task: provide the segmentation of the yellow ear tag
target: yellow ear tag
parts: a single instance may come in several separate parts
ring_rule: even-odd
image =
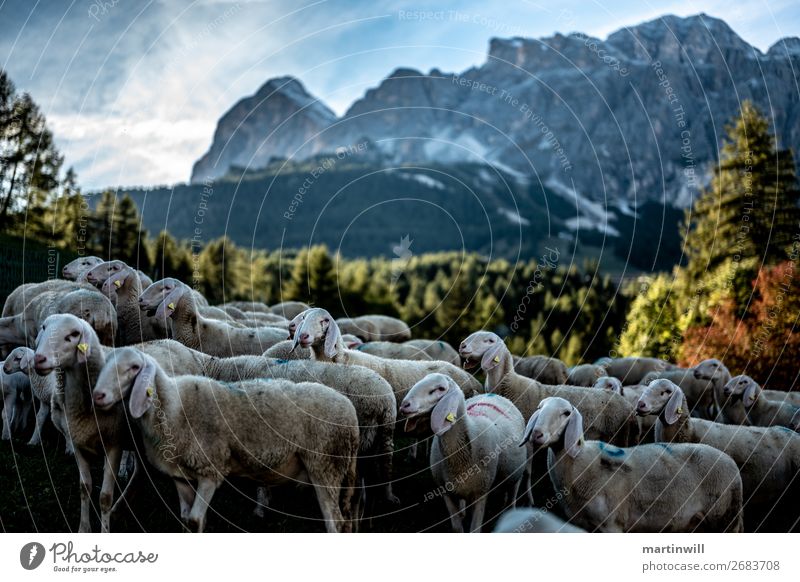
[[[146,392],[147,396],[151,398],[153,396],[154,392],[154,390],[152,386],[148,386],[146,390]]]
[[[499,363],[499,361],[500,361],[498,356],[495,356],[493,359],[493,360],[495,363]]]
[[[452,423],[454,423],[456,419],[453,413],[449,413],[446,417],[446,420]]]
[[[77,345],[77,349],[83,353],[86,353],[89,347],[90,346],[86,343],[80,343]]]
[[[168,308],[174,310],[175,306],[175,304],[171,302],[171,303],[168,304]]]
[[[681,407],[677,409],[677,413],[680,414],[682,414],[682,407]]]
[[[115,280],[114,283],[114,284],[117,288],[121,287],[121,282],[119,280]]]

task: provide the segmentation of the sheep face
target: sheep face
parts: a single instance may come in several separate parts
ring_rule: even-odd
[[[593,386],[594,388],[606,390],[617,393],[621,395],[623,394],[623,389],[622,382],[618,378],[606,376],[603,376],[596,380]]]
[[[76,364],[85,363],[92,348],[92,338],[96,339],[94,332],[87,322],[70,314],[59,314],[49,316],[44,322],[36,342],[36,349],[34,357],[34,366],[37,373],[43,376],[47,375],[57,368],[62,367],[70,367]]]
[[[494,354],[503,342],[501,338],[492,332],[482,331],[472,333],[459,345],[459,354],[462,359],[462,366],[466,369],[473,369],[480,365],[486,368],[483,364],[487,355],[492,355],[488,359],[489,363],[495,356],[497,360],[494,364],[499,363],[499,354]]]
[[[732,378],[723,388],[723,396],[728,400],[741,398],[745,407],[750,407],[754,405],[760,394],[761,390],[757,382],[747,375],[740,375]]]
[[[306,312],[304,311],[299,314],[292,319],[289,323],[288,327],[287,327],[290,339],[293,339],[297,329],[303,321]]]
[[[94,256],[89,256],[87,257],[80,257],[70,262],[62,268],[62,274],[65,279],[74,280],[82,273],[103,262],[101,258]]]
[[[139,307],[150,316],[155,315],[157,310],[171,294],[179,292],[185,288],[182,282],[173,278],[166,278],[155,282],[146,288],[139,297]]]
[[[3,365],[3,371],[7,374],[18,372],[28,373],[29,366],[33,364],[34,358],[34,352],[30,348],[24,347],[16,347],[8,356]]]
[[[428,375],[414,385],[404,398],[399,410],[402,415],[407,418],[406,427],[406,433],[422,419],[429,415],[431,430],[439,437],[449,430],[458,419],[459,407],[463,405],[464,399],[462,391],[449,376],[438,373],[433,373]]]
[[[656,379],[651,382],[643,392],[637,403],[636,412],[639,416],[660,415],[663,411],[668,425],[676,422],[682,411],[684,395],[681,389],[671,381],[666,379]]]
[[[89,270],[86,276],[87,281],[91,284],[96,285],[102,285],[108,278],[126,268],[128,268],[127,264],[119,260],[111,261],[100,263]]]
[[[298,345],[308,348],[325,344],[326,355],[332,357],[335,353],[335,343],[340,337],[339,329],[329,312],[320,308],[313,308],[303,312],[304,317],[295,332],[293,349]]]
[[[126,397],[129,393],[136,379],[146,364],[144,355],[132,348],[121,348],[112,353],[101,371],[92,393],[94,403],[96,407],[102,410],[107,410]]]
[[[549,397],[542,400],[527,424],[521,445],[529,441],[539,447],[554,446],[563,439],[563,445],[570,455],[576,457],[583,443],[583,421],[580,412],[567,400],[557,397]]]
[[[713,381],[716,385],[729,378],[729,371],[719,359],[708,359],[703,361],[694,367],[693,374],[696,379],[700,380]]]

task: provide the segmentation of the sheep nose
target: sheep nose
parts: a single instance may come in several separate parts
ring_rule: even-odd
[[[540,443],[544,440],[544,436],[543,432],[539,429],[534,429],[532,433],[533,442]]]
[[[106,393],[104,392],[95,392],[94,395],[94,399],[95,403],[100,404],[101,404],[105,401],[106,397]]]
[[[34,361],[35,365],[41,364],[46,362],[47,360],[46,356],[36,353],[34,357]]]
[[[637,405],[637,409],[641,411],[645,411],[647,408],[647,404],[643,401],[638,401]]]
[[[300,340],[303,341],[307,341],[309,338],[309,334],[307,333],[302,333],[300,336]]]

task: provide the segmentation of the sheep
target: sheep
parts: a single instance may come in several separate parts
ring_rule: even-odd
[[[6,373],[5,364],[0,372],[0,391],[3,403],[2,418],[2,440],[11,440],[12,434],[24,431],[27,421],[27,416],[30,409],[28,403],[30,399],[30,383],[26,375],[20,372]]]
[[[348,399],[332,389],[317,383],[274,380],[253,380],[236,383],[225,383],[199,376],[169,377],[156,360],[129,346],[114,352],[101,372],[92,396],[100,409],[119,408],[114,405],[128,396],[127,408],[140,427],[147,458],[156,468],[174,479],[180,500],[182,518],[190,530],[201,532],[205,529],[206,512],[214,494],[226,477],[245,476],[265,484],[278,484],[293,480],[307,482],[314,486],[328,532],[348,531],[352,528],[350,503],[354,491],[359,433],[356,411]],[[196,491],[187,481],[197,481]]]
[[[130,270],[139,280],[140,285],[143,289],[152,284],[152,280],[141,271],[128,266],[124,261],[118,260],[111,260],[96,265],[87,271],[85,275],[86,281],[90,284],[99,288],[108,278],[125,269]]]
[[[516,508],[507,511],[502,515],[495,526],[494,533],[587,533],[583,529],[565,522],[550,512],[535,508]]]
[[[433,360],[445,361],[460,367],[460,357],[457,351],[448,343],[442,340],[415,339],[404,342],[403,345],[412,346],[425,352]]]
[[[396,417],[396,402],[391,386],[375,372],[361,366],[341,366],[312,361],[290,361],[253,356],[242,356],[234,358],[218,358],[204,356],[202,375],[222,381],[237,381],[260,378],[278,378],[298,382],[309,381],[318,382],[334,389],[350,399],[357,411],[360,434],[359,457],[359,475],[363,475],[369,485],[375,484],[381,488],[381,498],[390,503],[397,503],[397,498],[393,495],[391,478],[394,428]]]
[[[717,414],[717,404],[715,400],[715,393],[729,381],[731,377],[729,372],[722,362],[716,359],[710,359],[704,361],[692,368],[685,369],[677,367],[671,370],[649,372],[642,380],[642,384],[647,385],[654,380],[660,378],[667,379],[680,386],[686,396],[690,411],[693,415],[713,421]]]
[[[139,308],[139,298],[142,292],[141,279],[137,272],[126,265],[118,269],[110,269],[111,263],[102,263],[89,272],[90,278],[100,284],[102,292],[114,303],[119,324],[118,331],[117,344],[124,346],[146,341],[168,338],[168,330],[167,323],[164,319],[146,315]],[[120,263],[120,260],[112,263]]]
[[[352,349],[365,353],[370,354],[384,358],[393,359],[431,361],[432,359],[425,352],[404,343],[398,343],[382,341],[375,341],[361,344]]]
[[[297,301],[288,301],[279,303],[269,308],[269,312],[282,317],[288,320],[291,320],[304,311],[308,310],[311,307],[305,303]]]
[[[791,423],[791,427],[794,431],[799,432],[800,432],[800,410],[798,410],[793,417]]]
[[[15,345],[33,345],[41,324],[49,315],[57,313],[70,313],[82,318],[95,328],[103,343],[112,345],[117,328],[117,319],[115,310],[110,301],[95,289],[78,288],[67,292],[48,291],[36,295],[23,311],[15,315],[0,318],[0,343]]]
[[[780,402],[787,402],[795,406],[800,407],[800,392],[795,391],[789,392],[783,390],[773,389],[762,389],[763,396],[770,400]]]
[[[41,443],[41,431],[51,412],[51,402],[53,394],[57,389],[54,376],[40,376],[34,372],[34,351],[26,347],[18,347],[10,352],[3,365],[3,371],[6,375],[20,372],[28,377],[32,394],[39,402],[39,407],[35,419],[35,428],[32,436],[27,444],[33,446]],[[53,416],[53,422],[60,432],[66,436],[66,424],[62,414]],[[69,439],[67,437],[67,454],[72,452]]]
[[[274,327],[250,328],[237,328],[220,321],[205,318],[198,312],[194,296],[188,287],[176,279],[168,278],[157,282],[146,289],[140,297],[140,308],[146,310],[154,310],[157,318],[168,318],[172,337],[189,347],[209,354],[222,357],[252,354],[262,354],[265,350],[279,342],[288,338],[288,332]]]
[[[289,360],[307,360],[311,359],[311,349],[295,346],[293,340],[284,340],[272,346],[262,354],[265,358],[269,358]]]
[[[94,288],[89,284],[59,279],[53,279],[38,283],[27,283],[19,286],[12,291],[7,298],[4,305],[2,313],[2,317],[7,317],[23,313],[25,307],[33,301],[35,297],[42,293],[54,291],[54,292],[67,293],[74,290],[83,289],[93,290]]]
[[[618,378],[607,376],[603,376],[596,381],[592,388],[607,390],[619,394],[625,398],[635,409],[642,392],[646,386],[627,386],[623,387],[622,383]],[[636,416],[638,427],[638,444],[649,443],[654,442],[654,433],[656,418],[651,416]]]
[[[448,510],[453,531],[463,532],[465,514],[471,513],[470,532],[481,532],[488,496],[495,488],[506,494],[506,500],[514,507],[521,480],[527,465],[527,451],[516,446],[523,434],[524,420],[514,405],[504,397],[488,394],[475,396],[466,400],[460,387],[448,376],[438,373],[428,375],[415,384],[405,396],[399,411],[406,417],[429,416],[431,430],[435,434],[431,448],[430,465],[434,480],[442,493]]]
[[[618,532],[633,532],[742,531],[742,480],[736,465],[725,453],[703,444],[682,444],[663,446],[659,444],[640,445],[629,448],[617,448],[602,441],[584,440],[583,418],[578,408],[564,398],[550,397],[542,400],[527,424],[522,442],[532,441],[536,447],[548,447],[548,473],[555,489],[562,492],[560,503],[569,521],[589,531]]]
[[[683,443],[703,443],[724,452],[734,460],[741,473],[745,503],[748,520],[754,516],[772,512],[776,503],[800,475],[800,437],[791,431],[780,427],[769,428],[726,425],[690,416],[684,393],[679,386],[666,379],[656,379],[648,385],[637,405],[637,413],[641,415],[654,415],[658,417],[656,425],[656,442]]]
[[[265,314],[271,313],[269,306],[262,302],[256,301],[229,301],[225,305],[236,308],[244,312],[257,312]]]
[[[363,345],[365,343],[361,339],[351,334],[342,334],[342,339],[345,345],[349,349],[355,349],[359,346]]]
[[[741,424],[764,427],[775,426],[792,427],[792,420],[799,408],[787,402],[780,402],[768,400],[757,382],[747,375],[740,375],[732,378],[724,387],[723,392],[725,412],[720,414],[728,420],[739,420],[728,424]]]
[[[518,374],[536,380],[545,384],[557,385],[566,384],[569,374],[566,364],[555,358],[539,355],[535,356],[521,357],[514,365],[514,371]]]
[[[411,339],[411,332],[409,326],[400,319],[382,315],[365,315],[354,318],[341,318],[336,321],[341,333],[354,335],[366,342],[381,341],[402,342]]]
[[[595,383],[600,379],[607,376],[605,368],[601,366],[592,364],[583,364],[569,368],[567,380],[563,383],[570,385],[589,387],[595,386]]]
[[[607,375],[620,379],[624,385],[638,385],[643,383],[644,376],[651,371],[660,372],[677,369],[677,366],[661,359],[648,357],[624,357],[622,358],[605,358],[597,361],[598,364],[606,368]]]
[[[580,407],[587,419],[587,432],[591,437],[623,445],[632,444],[638,429],[635,420],[634,407],[619,394],[583,387],[559,385],[548,385],[520,375],[513,370],[511,354],[501,338],[492,332],[480,331],[472,334],[460,345],[460,354],[468,369],[480,365],[486,373],[486,391],[504,396],[516,405],[524,417],[530,417],[538,407],[540,401],[549,396],[560,396]]]
[[[90,269],[104,261],[100,257],[92,256],[86,256],[82,257],[78,257],[63,267],[62,272],[63,279],[75,281],[78,280],[87,273]]]
[[[395,394],[398,408],[409,390],[420,380],[431,373],[437,372],[451,376],[469,397],[474,392],[480,392],[480,385],[472,376],[449,363],[436,361],[431,362],[387,359],[348,349],[344,345],[338,325],[326,310],[319,308],[314,308],[305,312],[302,322],[295,333],[294,343],[303,347],[311,347],[313,360],[348,365],[360,365],[374,370],[390,384]]]

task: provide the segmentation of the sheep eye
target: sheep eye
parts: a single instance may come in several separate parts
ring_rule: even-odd
[[[134,371],[138,371],[140,368],[141,367],[137,364],[133,364],[131,367],[131,370]]]
[[[68,337],[70,338],[74,338],[79,336],[80,335],[79,331],[74,331],[70,333]]]
[[[569,411],[565,411],[563,414],[563,416],[568,417],[566,416],[570,416],[571,412]]]

